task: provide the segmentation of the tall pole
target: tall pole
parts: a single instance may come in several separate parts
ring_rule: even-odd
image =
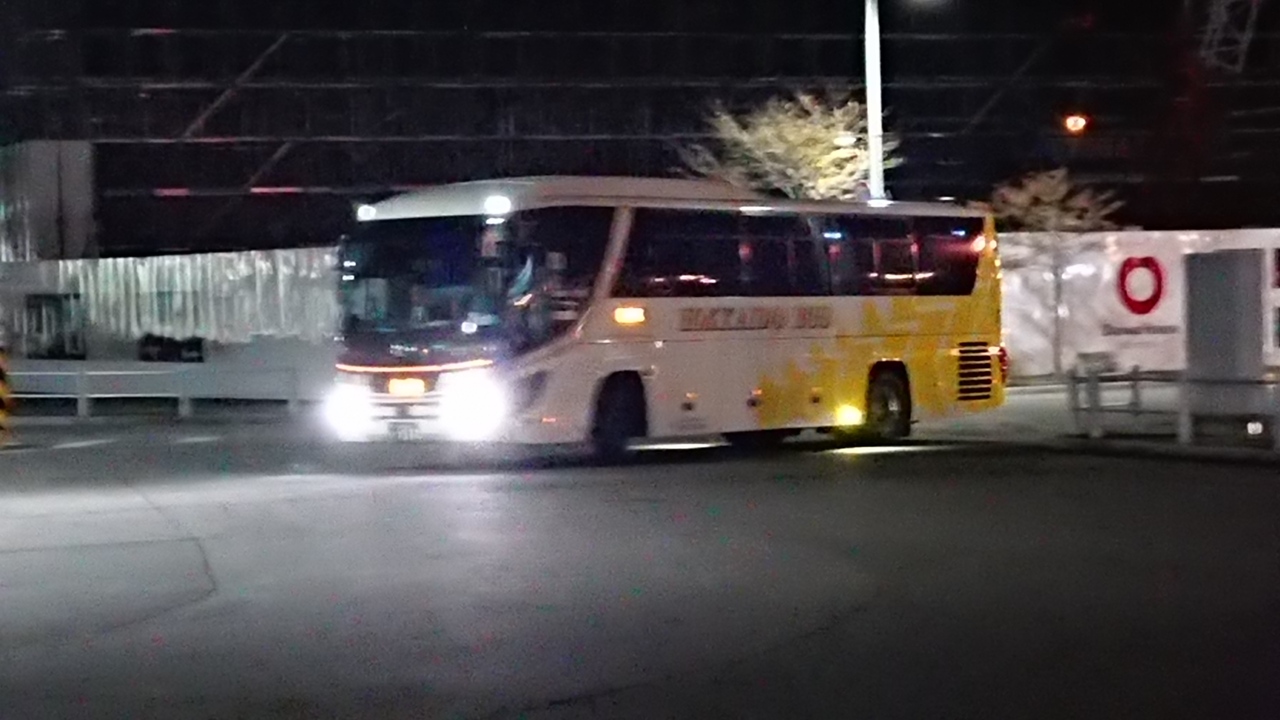
[[[880,33],[878,0],[865,0],[865,32],[864,37],[866,101],[869,161],[869,189],[872,199],[885,199],[883,126],[882,91],[880,49]]]

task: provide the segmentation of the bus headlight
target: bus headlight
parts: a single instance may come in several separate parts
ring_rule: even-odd
[[[359,439],[367,434],[374,414],[371,393],[367,387],[350,383],[339,383],[330,392],[323,405],[323,414],[328,424],[340,438],[350,440]]]
[[[440,405],[440,417],[445,430],[457,440],[482,440],[490,438],[498,431],[509,412],[507,391],[490,368],[444,373],[439,379]]]

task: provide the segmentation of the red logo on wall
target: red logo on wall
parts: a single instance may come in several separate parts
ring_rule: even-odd
[[[1136,315],[1147,315],[1155,309],[1162,299],[1165,281],[1163,268],[1155,258],[1149,257],[1126,258],[1120,266],[1117,283],[1120,300],[1130,312]],[[1152,286],[1149,292],[1141,292],[1136,294],[1130,286],[1130,279],[1138,270],[1147,270],[1152,278]]]

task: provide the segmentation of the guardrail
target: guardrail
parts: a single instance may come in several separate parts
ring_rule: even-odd
[[[1068,403],[1077,429],[1092,439],[1100,439],[1106,435],[1103,419],[1106,414],[1122,414],[1134,417],[1149,415],[1176,417],[1176,439],[1179,444],[1188,445],[1195,442],[1195,418],[1200,417],[1217,417],[1225,419],[1239,417],[1255,418],[1246,424],[1246,435],[1261,436],[1270,425],[1270,440],[1272,448],[1280,453],[1280,402],[1277,397],[1280,380],[1193,378],[1184,373],[1142,371],[1136,367],[1127,372],[1106,371],[1091,368],[1074,370],[1068,377]],[[1218,413],[1214,415],[1194,412],[1192,405],[1193,387],[1248,387],[1265,388],[1270,391],[1267,412]],[[1143,400],[1143,388],[1150,385],[1175,386],[1178,391],[1177,408],[1173,410],[1149,408]],[[1121,387],[1127,392],[1127,402],[1117,405],[1104,404],[1103,389],[1108,386]]]
[[[167,370],[82,370],[9,372],[11,386],[13,378],[69,378],[71,387],[67,391],[43,392],[12,392],[11,397],[17,400],[76,400],[76,417],[85,418],[92,417],[94,400],[121,399],[150,399],[171,400],[176,402],[177,416],[184,419],[194,416],[194,399],[208,399],[203,396],[195,398],[190,390],[190,378],[197,371],[186,368]],[[159,383],[160,387],[131,391],[94,389],[95,378],[134,378],[164,378],[168,381]],[[256,370],[256,374],[283,374],[287,383],[286,405],[289,415],[296,415],[300,408],[298,371],[292,368]],[[203,368],[198,372],[209,372]]]

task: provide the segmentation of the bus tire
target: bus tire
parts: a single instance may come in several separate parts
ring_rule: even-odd
[[[594,457],[598,460],[606,462],[618,462],[630,456],[629,443],[634,439],[647,436],[647,411],[643,386],[638,376],[633,373],[621,373],[610,376],[604,383],[597,396],[596,406],[591,435],[591,444]]]
[[[911,397],[904,370],[897,368],[874,369],[868,386],[866,405],[867,409],[866,430],[874,437],[881,440],[900,440],[909,437],[911,430],[912,408]]]

